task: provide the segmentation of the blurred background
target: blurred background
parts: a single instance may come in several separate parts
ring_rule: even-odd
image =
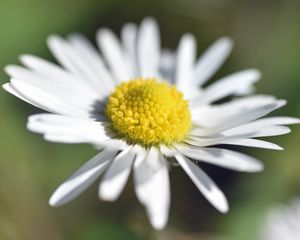
[[[83,240],[114,239],[133,240],[138,239],[171,240],[216,239],[250,240],[257,239],[262,228],[266,212],[277,204],[287,202],[300,194],[300,172],[299,150],[300,128],[295,126],[292,134],[269,139],[284,147],[285,151],[277,151],[250,149],[240,149],[264,161],[266,168],[264,172],[252,174],[238,173],[215,167],[203,166],[206,170],[224,191],[228,198],[231,208],[230,212],[225,215],[218,213],[201,195],[181,169],[173,168],[171,174],[172,200],[169,223],[166,229],[160,232],[154,231],[148,222],[143,208],[137,201],[130,181],[120,199],[113,203],[101,202],[97,197],[97,184],[68,205],[55,209],[48,206],[48,198],[58,185],[83,163],[96,153],[95,149],[86,145],[64,145],[45,142],[41,137],[26,130],[26,120],[29,115],[42,111],[20,101],[2,90],[0,94],[0,236],[0,240]],[[300,100],[299,96],[300,84],[300,0],[284,0],[156,0],[147,1],[129,0],[54,0],[50,1],[32,0],[0,0],[0,69],[9,64],[18,64],[18,55],[26,53],[33,54],[53,60],[46,46],[46,37],[54,32],[64,36],[72,32],[82,32],[94,41],[95,30],[103,26],[111,28],[118,33],[123,23],[130,21],[139,23],[144,16],[154,16],[160,23],[163,47],[175,48],[181,35],[186,32],[191,32],[197,36],[199,54],[211,43],[218,38],[225,35],[232,37],[235,41],[235,48],[229,60],[213,79],[240,69],[252,67],[262,70],[263,78],[257,85],[257,92],[271,94],[288,100],[288,106],[274,114],[300,117]],[[10,80],[2,69],[0,75],[1,84]]]

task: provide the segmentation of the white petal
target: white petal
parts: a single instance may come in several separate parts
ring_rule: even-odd
[[[51,133],[45,133],[44,135],[44,139],[48,141],[55,142],[70,144],[83,143],[88,143],[93,144],[106,146],[105,142],[109,140],[114,136],[112,136],[102,133],[103,134],[89,133],[84,133],[86,132],[78,133],[55,133],[49,132]]]
[[[210,125],[213,121],[214,125],[217,122],[221,123],[228,117],[232,116],[239,113],[239,112],[264,106],[268,104],[277,103],[278,100],[272,96],[264,95],[254,95],[235,99],[231,101],[225,103],[212,105],[204,105],[190,106],[192,116],[192,120],[202,122],[203,126]]]
[[[25,66],[37,72],[42,73],[46,76],[50,76],[49,77],[54,75],[60,78],[66,77],[67,74],[68,76],[68,72],[67,72],[63,69],[57,65],[51,62],[36,56],[27,54],[25,55],[21,55],[20,60]]]
[[[156,148],[152,148],[146,152],[144,149],[139,149],[140,153],[137,154],[137,158],[134,163],[134,175],[135,187],[136,193],[138,198],[141,203],[146,204],[147,201],[149,196],[148,195],[149,193],[146,188],[143,187],[143,183],[145,183],[151,179],[154,174],[160,169],[159,154],[159,153]]]
[[[203,126],[203,123],[202,123],[195,121],[196,125],[202,126],[203,130],[202,132],[202,136],[207,136],[217,134],[222,132],[228,129],[236,127],[242,124],[245,124],[252,121],[264,116],[278,108],[282,107],[286,102],[282,100],[279,100],[274,103],[267,104],[260,107],[255,108],[251,109],[243,109],[238,112],[231,114],[233,115],[226,116],[222,119],[218,119],[214,123],[213,119],[210,119],[210,125],[208,126]]]
[[[79,78],[74,75],[63,70],[59,71],[58,66],[56,70],[51,68],[56,68],[43,60],[33,56],[26,55],[21,57],[21,60],[25,65],[30,67],[32,69],[27,69],[21,66],[9,65],[5,67],[5,71],[10,75],[12,79],[19,80],[26,83],[45,90],[56,93],[57,92],[65,96],[64,99],[73,101],[78,102],[90,103],[96,100],[99,100],[99,92],[95,91],[96,90],[86,83],[86,81]],[[33,68],[41,68],[38,72]],[[76,97],[74,96],[74,92],[77,92]],[[82,91],[83,88],[86,91]]]
[[[230,169],[238,171],[249,172],[258,172],[263,170],[263,164],[258,160],[250,156],[244,154],[229,150],[220,148],[198,148],[187,146],[180,146],[180,145],[176,147],[181,153],[190,158],[211,164]]]
[[[94,182],[106,168],[109,161],[113,158],[117,151],[104,150],[87,162],[80,168],[68,179],[62,184],[58,188],[53,194],[48,202],[52,206],[59,206],[63,205],[77,197],[80,194]]]
[[[83,82],[91,88],[98,93],[98,97],[100,97],[102,93],[102,98],[109,94],[106,92],[112,90],[114,86],[111,75],[106,68],[99,54],[89,42],[87,39],[80,35],[75,35],[75,34],[69,37],[70,43],[57,36],[51,36],[48,41],[51,50],[61,64],[74,75],[81,78]]]
[[[235,136],[243,134],[249,137],[258,137],[275,136],[285,134],[290,132],[290,128],[282,126],[276,126],[278,125],[273,126],[268,124],[261,124],[259,121],[261,120],[256,120],[256,121],[248,123],[249,124],[244,124],[240,126],[227,130],[222,133],[222,135],[229,136]]]
[[[195,90],[195,87],[192,83],[194,75],[194,68],[196,53],[196,43],[193,35],[191,34],[187,34],[183,35],[180,41],[177,52],[176,64],[175,83],[176,84],[178,89],[182,91],[185,95],[185,97],[193,97],[189,95],[191,95],[193,90]]]
[[[69,37],[70,41],[74,47],[82,57],[86,63],[86,64],[89,68],[89,70],[93,73],[95,77],[91,79],[95,82],[95,83],[96,84],[98,89],[102,90],[102,93],[108,95],[114,88],[115,84],[113,79],[110,73],[106,67],[100,55],[100,54],[94,47],[83,35],[78,34],[74,34]]]
[[[224,37],[218,40],[209,47],[199,59],[196,64],[195,71],[195,84],[202,85],[213,76],[213,75],[220,67],[227,58],[229,55],[232,49],[233,43],[231,39],[227,37]]]
[[[173,157],[177,152],[173,147],[167,146],[162,144],[161,146],[160,144],[160,150],[163,155],[167,157]]]
[[[38,105],[28,100],[23,96],[15,89],[14,88],[11,83],[6,83],[2,85],[3,89],[24,101],[36,107],[40,107]]]
[[[82,49],[78,49],[77,46],[73,46],[59,36],[53,35],[48,38],[48,44],[50,49],[53,54],[62,65],[68,70],[78,76],[82,78],[92,87],[93,87],[99,91],[101,91],[101,87],[98,76],[92,71],[89,63],[89,59],[86,59],[86,54],[82,55]]]
[[[146,207],[147,213],[151,223],[155,229],[162,229],[167,223],[170,204],[170,187],[168,169],[165,160],[160,153],[152,148],[148,153],[144,159],[145,154],[137,155],[138,159],[134,162],[134,176],[135,190],[138,198],[141,203]]]
[[[86,49],[86,45],[82,45],[81,43],[78,43],[78,38],[73,36],[74,37],[70,37],[71,41],[72,42],[69,42],[65,41],[65,47],[68,52],[69,55],[72,60],[72,63],[74,67],[70,70],[75,73],[75,69],[80,72],[80,76],[85,79],[85,81],[89,83],[97,92],[101,93],[102,97],[103,99],[107,93],[107,89],[102,88],[105,86],[100,80],[98,73],[98,71],[94,71],[94,67],[93,66],[95,62],[94,60],[95,52],[94,53],[93,58],[91,58],[91,53],[90,51]]]
[[[175,70],[176,60],[175,53],[170,50],[162,49],[161,55],[160,62],[159,72],[162,78],[166,80],[172,84],[175,84],[174,79]]]
[[[74,65],[70,56],[69,49],[67,46],[67,45],[64,40],[60,37],[56,35],[53,35],[48,38],[48,44],[49,48],[59,63],[67,69],[74,73],[78,75],[81,75],[81,73]]]
[[[54,92],[54,95],[57,95],[57,91],[60,95],[62,94],[66,95],[64,99],[69,100],[69,98],[76,102],[82,101],[83,103],[88,102],[90,103],[99,97],[96,93],[87,86],[82,84],[73,77],[66,74],[61,76],[61,78],[53,73],[53,76],[49,76],[45,74],[37,72],[32,72],[34,71],[18,66],[13,65],[9,65],[5,67],[5,71],[15,80],[24,82],[38,88],[46,90],[50,92]],[[74,92],[78,92],[77,99],[74,96]],[[81,91],[82,89],[86,89],[86,91]]]
[[[265,125],[287,125],[296,124],[300,123],[300,119],[299,118],[287,117],[268,117],[270,118],[265,118],[255,121],[258,123]]]
[[[264,118],[254,121],[250,123],[244,124],[235,128],[233,128],[222,133],[225,135],[231,135],[247,133],[252,132],[256,132],[260,135],[263,134],[259,132],[268,132],[272,134],[272,129],[274,129],[273,134],[277,135],[284,134],[289,132],[289,128],[286,128],[278,125],[282,125],[299,124],[300,120],[296,118],[286,117],[270,117],[268,118]],[[266,134],[263,136],[272,136],[274,135],[266,135]],[[278,134],[276,134],[276,131],[278,131]]]
[[[140,73],[140,76],[147,78],[148,77],[158,77],[158,70],[160,58],[160,39],[159,32],[157,24],[155,20],[151,18],[147,18],[142,21],[138,35],[137,50],[138,61]]]
[[[236,96],[248,94],[251,92],[254,83],[259,80],[261,75],[259,71],[254,69],[247,69],[249,70],[244,70],[230,75],[223,78],[219,80],[215,83],[204,89],[201,95],[195,99],[195,103],[191,104],[205,104],[213,102],[221,99],[228,96],[234,95]]]
[[[108,29],[100,29],[97,33],[97,41],[100,48],[105,58],[105,59],[110,67],[113,74],[117,82],[126,81],[130,79],[130,71],[128,65],[128,59],[126,59],[123,53],[123,49],[122,49],[119,41],[113,32],[112,32]]]
[[[223,193],[222,192],[216,185],[197,165],[180,154],[176,154],[175,157],[183,169],[204,196],[214,207],[220,211],[220,212],[225,213],[228,211],[228,204],[226,199]]]
[[[129,147],[123,151],[117,156],[115,158],[104,175],[99,186],[99,197],[104,200],[109,201],[114,201],[118,198],[122,191],[126,183],[129,176],[134,157],[135,155],[131,148],[132,147]]]
[[[73,134],[69,134],[63,133],[64,134],[58,133],[45,133],[43,136],[44,140],[51,142],[69,144],[79,144],[88,143],[92,143],[92,140],[85,137],[85,136]],[[102,140],[103,141],[104,141],[108,139],[107,137]]]
[[[142,186],[143,181],[140,179],[144,179],[150,169],[149,167],[148,169],[145,160],[145,159],[148,153],[144,148],[139,148],[137,153],[136,154],[136,158],[134,162],[133,168],[134,168],[133,174],[135,187],[135,192],[139,201],[143,204],[145,204],[147,200],[147,193],[143,187]]]
[[[282,150],[284,149],[276,144],[261,140],[256,139],[238,138],[234,138],[232,139],[227,139],[222,141],[221,140],[219,144],[237,145],[241,146],[252,147],[268,149],[277,150]]]
[[[291,129],[289,127],[281,126],[273,126],[271,127],[267,127],[258,131],[254,133],[253,133],[251,137],[265,137],[274,136],[283,135],[291,132]]]
[[[268,104],[273,103],[278,100],[273,96],[267,95],[251,95],[253,96],[249,96],[241,98],[237,98],[232,101],[222,104],[221,104],[217,106],[223,110],[227,111],[234,108],[240,108],[236,111],[240,111],[241,108],[245,108],[258,107]]]
[[[259,239],[270,240],[280,240],[284,239],[291,240],[298,240],[300,233],[300,217],[299,198],[295,198],[289,205],[278,206],[269,210],[264,220],[262,230]]]
[[[235,145],[251,147],[263,148],[277,150],[282,150],[282,148],[276,144],[260,140],[239,136],[235,136],[212,138],[201,138],[191,136],[184,140],[185,143],[198,147],[205,147],[217,145],[222,144],[231,145]]]
[[[123,26],[121,34],[122,41],[124,48],[125,53],[127,56],[130,64],[131,72],[131,78],[133,79],[139,77],[138,69],[137,56],[137,46],[136,48],[137,42],[137,27],[135,24],[129,23]]]
[[[130,146],[125,142],[125,141],[121,139],[111,138],[111,139],[104,141],[100,143],[95,142],[95,148],[101,149],[106,148],[108,148],[117,150],[121,151],[124,150]]]
[[[18,91],[27,101],[32,102],[32,104],[50,112],[62,114],[66,115],[77,116],[86,117],[90,114],[88,112],[82,109],[78,109],[74,108],[70,105],[65,104],[65,103],[44,91],[28,84],[27,83],[11,79],[11,83],[12,87]]]
[[[68,72],[59,66],[44,59],[31,55],[22,55],[20,58],[21,62],[27,67],[34,71],[36,77],[37,75],[41,79],[50,80],[55,82],[59,81],[60,83],[64,81],[68,82],[68,85],[73,85],[77,86],[78,85],[79,87],[86,86],[86,81],[82,79],[77,77],[73,74],[69,72]],[[20,76],[20,80],[23,78],[29,77],[29,72],[19,71],[21,70],[16,69],[12,69],[12,71],[11,72],[9,68],[5,70],[14,78],[19,79]],[[91,88],[87,89],[89,90],[89,91],[94,89]],[[30,78],[34,77],[34,76],[30,76]],[[91,92],[95,93],[94,91]]]
[[[49,141],[68,143],[84,143],[88,142],[93,143],[105,141],[111,138],[108,134],[104,124],[100,122],[96,122],[92,120],[84,119],[79,119],[74,117],[58,115],[50,114],[37,114],[29,117],[27,125],[27,128],[31,131],[38,133],[44,134],[44,138]]]
[[[247,128],[247,124],[241,125],[241,126],[230,129],[223,132],[218,136],[214,136],[213,138],[207,138],[202,136],[203,134],[203,128],[194,128],[189,132],[189,136],[202,138],[208,141],[218,139],[219,137],[232,138],[237,138],[242,137],[247,138],[275,136],[282,135],[289,133],[291,131],[290,128],[283,126],[273,126],[257,127],[253,125],[253,129],[251,126],[251,123],[249,123],[249,128]]]
[[[97,122],[91,119],[79,118],[70,116],[58,115],[46,113],[40,113],[42,114],[37,114],[31,115],[28,119],[29,122],[37,122],[35,121],[51,124],[57,124],[62,126],[77,125],[75,126],[86,125],[97,125],[104,126],[105,124],[100,123],[102,122]]]
[[[15,66],[8,66],[5,70],[9,70],[16,79],[12,79],[13,85],[17,82],[31,86],[36,89],[40,91],[45,92],[50,96],[51,96],[57,100],[62,102],[63,104],[67,104],[77,110],[80,109],[86,111],[86,112],[94,110],[93,106],[96,101],[97,100],[101,99],[99,94],[96,98],[93,94],[87,95],[89,91],[86,87],[72,86],[72,84],[65,81],[60,82],[52,79],[46,79],[42,77],[42,76],[21,67]],[[82,91],[82,89],[87,89],[87,91]],[[79,94],[73,94],[77,92]]]

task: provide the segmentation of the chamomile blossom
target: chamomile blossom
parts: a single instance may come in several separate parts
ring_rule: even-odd
[[[173,165],[179,165],[210,203],[221,212],[228,212],[228,203],[223,193],[206,173],[200,167],[203,162],[234,170],[248,172],[257,172],[263,169],[262,163],[250,156],[224,148],[225,145],[236,145],[280,150],[280,146],[256,138],[285,134],[291,131],[285,125],[299,123],[298,119],[287,117],[262,117],[285,105],[285,101],[264,95],[245,96],[253,92],[253,84],[260,79],[260,71],[253,69],[243,70],[220,79],[206,87],[202,87],[216,72],[229,55],[233,45],[231,39],[224,37],[218,40],[209,47],[200,58],[196,59],[196,43],[192,34],[183,34],[176,51],[161,49],[159,29],[155,21],[148,17],[138,26],[132,23],[126,24],[122,28],[120,41],[110,29],[101,29],[96,33],[100,52],[83,36],[79,34],[71,35],[66,39],[56,36],[49,37],[48,44],[51,51],[61,66],[31,55],[21,55],[21,61],[25,67],[17,66],[7,66],[6,71],[11,77],[10,82],[3,85],[4,89],[21,99],[49,113],[30,115],[27,126],[29,130],[42,134],[46,140],[64,143],[89,143],[99,148],[99,153],[88,161],[63,183],[58,188],[53,194],[49,202],[51,206],[60,206],[74,199],[102,175],[98,193],[101,200],[114,201],[119,197],[132,170],[137,198],[145,207],[150,221],[154,228],[161,229],[167,224],[170,203],[170,193],[169,170]],[[220,105],[214,103],[228,97],[237,97]]]
[[[273,209],[269,210],[264,220],[260,238],[258,239],[265,240],[283,240],[281,239],[290,240],[295,240],[299,239],[300,233],[300,198],[294,200],[289,204],[272,208]]]

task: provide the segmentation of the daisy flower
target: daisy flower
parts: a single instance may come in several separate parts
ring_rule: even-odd
[[[263,229],[262,230],[260,239],[263,240],[283,240],[281,239],[290,240],[298,240],[300,235],[300,199],[294,199],[290,204],[274,208],[269,211],[266,216]]]
[[[161,229],[167,224],[170,202],[170,192],[169,171],[172,166],[179,165],[205,197],[215,208],[224,213],[228,211],[228,203],[223,193],[201,168],[201,162],[207,163],[238,171],[253,172],[261,171],[263,167],[262,163],[250,156],[234,151],[226,149],[225,145],[236,145],[280,150],[280,146],[255,138],[285,134],[291,131],[285,125],[299,123],[298,119],[287,117],[262,117],[283,106],[286,102],[270,96],[260,95],[244,96],[253,92],[253,85],[260,77],[259,70],[248,69],[227,76],[211,84],[207,87],[202,87],[216,72],[229,55],[233,45],[231,39],[224,37],[218,40],[209,47],[200,58],[196,59],[196,43],[192,34],[183,34],[176,51],[161,49],[159,29],[155,20],[146,17],[139,26],[129,23],[122,28],[120,41],[110,29],[101,29],[96,33],[100,52],[82,35],[74,34],[65,39],[58,36],[51,36],[48,40],[49,48],[61,66],[31,55],[21,55],[21,61],[25,67],[15,66],[7,66],[6,71],[11,77],[10,82],[3,85],[4,89],[21,99],[50,113],[35,114],[29,117],[27,126],[29,130],[42,134],[46,140],[64,143],[91,143],[99,149],[99,153],[87,162],[55,190],[49,202],[51,206],[60,206],[74,199],[102,175],[98,193],[102,200],[113,201],[119,197],[132,169],[135,191],[138,199],[145,208],[150,221],[154,228]],[[231,101],[220,104],[215,102],[230,97],[237,97]]]

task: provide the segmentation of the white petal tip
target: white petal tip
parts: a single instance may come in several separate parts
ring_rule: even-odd
[[[109,29],[103,27],[99,29],[98,28],[97,35],[104,35],[109,34],[110,30],[109,32]]]
[[[19,56],[19,58],[21,61],[22,62],[26,62],[26,60],[31,58],[30,55],[26,54],[23,54]]]
[[[98,191],[98,196],[101,200],[109,202],[113,202],[117,200],[118,196],[119,195],[113,194],[112,194],[110,190],[104,187],[100,183],[99,193]]]
[[[48,39],[46,40],[50,41],[54,40],[58,38],[60,38],[60,36],[56,34],[52,34],[46,38]]]
[[[280,151],[285,149],[280,146],[276,144],[272,144],[271,148],[269,149],[274,150],[279,150]]]
[[[113,202],[117,200],[117,197],[113,196],[108,194],[106,195],[102,193],[101,193],[99,197],[101,200],[109,202]]]
[[[225,208],[221,210],[218,210],[223,214],[227,214],[229,211],[229,207]]]
[[[18,97],[22,99],[13,87],[11,83],[6,83],[2,85],[2,88],[9,93],[15,95],[17,97]]]
[[[33,56],[29,54],[22,54],[19,58],[22,64],[23,63],[24,65],[29,64],[30,66],[30,63],[34,63],[35,62],[37,57]]]
[[[262,74],[258,69],[246,69],[248,70],[244,70],[246,71],[250,74],[252,74],[251,77],[252,75],[253,82],[255,82],[259,80],[261,78]]]
[[[54,207],[59,207],[53,202],[50,201],[48,202],[49,206]]]
[[[227,200],[226,200],[221,204],[219,205],[221,206],[218,206],[217,210],[222,213],[225,214],[229,211],[229,206]]]
[[[215,188],[215,193],[213,195],[211,199],[208,199],[211,204],[220,212],[223,213],[227,213],[229,210],[229,205],[227,199],[223,193],[220,190],[216,189]]]
[[[68,33],[67,39],[69,40],[73,40],[85,38],[85,36],[78,32],[73,32],[69,34]]]
[[[164,229],[166,224],[152,224],[153,228],[158,231],[160,231]]]
[[[290,118],[291,120],[289,124],[299,124],[300,123],[300,119],[296,118]]]
[[[195,41],[195,39],[192,33],[186,33],[180,38],[190,41]]]
[[[262,74],[260,70],[256,69],[252,69],[252,71],[256,74],[258,78],[261,78]]]
[[[224,43],[222,44],[229,46],[227,47],[231,49],[233,47],[234,43],[233,39],[231,37],[225,36],[223,37],[222,37],[217,41]]]
[[[7,72],[5,73],[11,76],[12,75],[14,70],[12,70],[16,67],[13,65],[8,65],[4,67],[4,71]]]
[[[239,169],[238,170],[238,171],[243,172],[253,173],[260,172],[264,170],[264,166],[263,163],[262,163],[258,161],[255,162],[250,164],[247,164],[247,166],[244,166]]]
[[[282,99],[283,100],[278,100],[277,105],[276,109],[277,108],[280,108],[286,105],[287,103],[287,101]]]
[[[156,25],[157,23],[154,17],[150,16],[145,17],[142,21],[142,24],[147,24],[148,26],[148,24],[152,25]]]
[[[58,207],[62,205],[62,203],[61,205],[58,199],[57,200],[55,194],[53,194],[50,198],[48,202],[48,204],[52,207]]]
[[[48,46],[56,46],[56,44],[57,44],[62,40],[63,40],[59,35],[53,34],[54,35],[50,35],[47,39],[47,42]]]
[[[258,164],[254,166],[253,167],[248,169],[248,172],[260,172],[264,170],[264,166],[261,162],[261,164]]]
[[[5,91],[9,92],[10,84],[11,83],[6,83],[2,85],[2,87]]]
[[[65,195],[64,190],[66,190],[62,187],[59,187],[59,188],[55,190],[53,194],[51,196],[48,202],[48,204],[52,207],[58,207],[63,205],[68,202],[64,197]]]
[[[158,215],[152,218],[151,221],[151,225],[152,225],[154,229],[159,230],[161,230],[165,228],[167,221],[164,215],[160,214],[161,215]]]

